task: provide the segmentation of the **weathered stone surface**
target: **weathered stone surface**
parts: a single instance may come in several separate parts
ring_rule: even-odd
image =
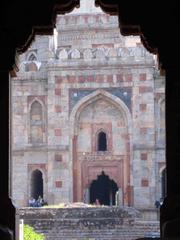
[[[39,209],[27,208],[19,209],[17,213],[19,216],[19,218],[24,220],[24,224],[28,224],[34,227],[37,232],[41,232],[45,235],[46,239],[62,240],[69,239],[98,239],[102,240],[104,239],[117,240],[136,239],[142,237],[144,237],[145,233],[152,232],[159,233],[159,228],[158,223],[154,221],[150,222],[142,221],[140,217],[142,215],[138,211],[133,208],[123,207],[124,208],[110,207],[83,207],[82,208],[80,204],[79,207],[68,207],[60,209],[47,209]]]

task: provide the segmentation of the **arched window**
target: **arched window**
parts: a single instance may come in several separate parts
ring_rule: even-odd
[[[102,132],[101,131],[98,135],[98,149],[97,147],[98,151],[107,151],[107,138],[106,133]]]
[[[42,106],[38,101],[34,101],[31,106],[30,113],[30,142],[33,143],[42,143],[43,141],[43,111]]]

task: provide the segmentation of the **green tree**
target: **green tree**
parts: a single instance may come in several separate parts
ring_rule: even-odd
[[[36,233],[33,228],[33,227],[30,226],[26,224],[24,226],[24,240],[43,240],[45,239],[43,234]]]

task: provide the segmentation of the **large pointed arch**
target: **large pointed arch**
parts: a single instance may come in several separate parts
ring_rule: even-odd
[[[132,124],[131,115],[130,111],[125,103],[119,98],[104,90],[100,90],[97,90],[90,94],[82,98],[74,107],[70,115],[70,119],[71,129],[73,130],[72,134],[77,134],[77,121],[79,118],[79,116],[83,109],[90,104],[100,99],[103,99],[109,102],[115,106],[123,115],[123,117],[125,121],[127,124],[129,134],[133,133],[132,132]]]
[[[112,163],[104,163],[107,172],[111,178],[116,180],[119,188],[123,189],[124,196],[123,203],[125,205],[133,205],[133,197],[131,185],[132,179],[129,177],[133,175],[130,172],[130,167],[132,155],[131,139],[132,133],[132,122],[131,115],[130,111],[125,103],[119,98],[113,95],[106,91],[100,89],[82,98],[74,107],[70,115],[70,127],[71,131],[70,138],[70,158],[72,162],[73,168],[72,176],[73,180],[73,201],[82,201],[83,199],[84,189],[89,186],[89,181],[91,181],[95,178],[91,176],[92,171],[88,177],[85,177],[89,174],[84,175],[84,172],[89,171],[94,167],[103,167],[102,163],[82,161],[79,160],[78,144],[79,124],[81,114],[89,105],[101,100],[105,101],[116,108],[122,118],[124,123],[123,127],[126,133],[126,137],[125,141],[126,143],[123,157],[116,162],[114,166],[114,170],[116,168],[119,173],[119,176],[115,176],[109,172],[108,173],[107,166],[113,169]],[[93,154],[93,148],[90,153]],[[95,154],[99,153],[94,153]]]

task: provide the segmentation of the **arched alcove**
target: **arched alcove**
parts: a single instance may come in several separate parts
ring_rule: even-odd
[[[30,187],[31,191],[30,193],[31,197],[32,197],[37,200],[40,195],[43,199],[43,175],[41,171],[37,169],[35,170],[31,173],[31,178]]]
[[[107,151],[107,135],[104,131],[100,131],[97,136],[97,150],[100,151]]]
[[[70,115],[70,123],[72,127],[71,128],[73,132],[70,134],[75,135],[77,134],[78,122],[79,117],[83,109],[91,103],[95,102],[99,99],[104,99],[115,106],[122,114],[125,123],[126,122],[127,123],[129,134],[133,133],[132,132],[132,127],[131,114],[129,109],[125,103],[118,97],[106,91],[101,89],[102,90],[97,90],[90,94],[84,97],[80,100],[78,102],[74,107]]]
[[[90,181],[96,178],[97,174],[103,170],[113,179],[116,179],[118,185],[122,190],[125,197],[128,186],[130,183],[130,156],[131,120],[131,115],[129,110],[125,103],[119,98],[103,90],[98,90],[84,97],[76,104],[72,110],[70,118],[72,133],[72,143],[71,147],[73,168],[73,181],[74,201],[82,201],[85,190]],[[130,196],[123,200],[125,205],[130,203]],[[108,160],[112,158],[112,161]]]
[[[43,141],[43,108],[40,102],[36,100],[31,104],[30,111],[30,142],[33,143],[42,143]]]

